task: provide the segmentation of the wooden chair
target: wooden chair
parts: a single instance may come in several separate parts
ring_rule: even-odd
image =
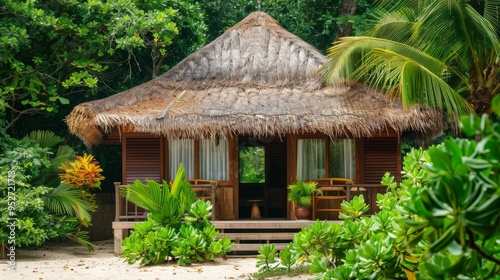
[[[217,181],[212,180],[196,179],[188,179],[190,180],[185,180],[185,181],[190,183],[193,190],[196,194],[196,200],[206,200],[211,202],[212,206],[212,220],[216,220],[216,214],[215,193],[217,185]]]
[[[315,194],[313,197],[312,217],[315,221],[318,212],[326,212],[326,218],[328,219],[328,214],[333,212],[338,214],[341,210],[341,204],[343,200],[349,201],[351,194],[351,188],[354,183],[351,179],[343,178],[321,178],[313,180],[318,183],[317,188],[322,191],[322,195]]]

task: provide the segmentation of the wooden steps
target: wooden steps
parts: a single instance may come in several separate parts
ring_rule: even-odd
[[[285,248],[292,240],[295,233],[300,231],[303,227],[307,227],[315,222],[311,220],[237,220],[233,221],[211,221],[220,232],[220,236],[226,236],[236,243],[232,247],[232,252],[251,252],[256,253],[263,244],[274,243],[278,250]],[[113,221],[114,239],[114,252],[116,256],[120,256],[122,240],[128,235],[130,229],[133,229],[135,221]]]
[[[311,220],[240,220],[238,221],[213,221],[216,229],[220,231],[220,236],[227,236],[235,243],[232,247],[232,252],[257,252],[263,244],[274,243],[277,249],[280,250],[288,246],[293,239],[294,234],[304,228],[315,222]]]

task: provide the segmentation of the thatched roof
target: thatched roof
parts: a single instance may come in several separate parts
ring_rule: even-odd
[[[325,56],[313,47],[281,27],[273,18],[262,12],[254,12],[214,41],[192,54],[158,78],[110,97],[77,105],[67,118],[68,128],[88,145],[98,144],[105,133],[118,126],[126,127],[134,131],[165,135],[171,138],[204,138],[225,137],[236,134],[247,134],[258,136],[283,135],[289,133],[321,132],[333,137],[364,137],[392,128],[398,131],[413,130],[422,132],[431,129],[441,129],[443,125],[440,116],[433,112],[417,108],[403,109],[399,103],[388,100],[385,96],[362,85],[340,87],[326,86],[319,80],[317,70],[325,61]]]

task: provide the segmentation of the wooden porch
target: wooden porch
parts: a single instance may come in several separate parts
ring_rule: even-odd
[[[293,238],[293,235],[298,232],[303,228],[312,224],[316,221],[310,220],[237,220],[233,221],[212,221],[216,228],[220,233],[219,237],[226,236],[235,243],[232,247],[232,252],[250,252],[254,253],[258,251],[260,247],[264,244],[274,243],[279,251],[289,245]],[[128,237],[129,231],[133,228],[136,221],[116,221],[112,223],[114,234],[114,254],[121,257],[121,246],[123,238]],[[335,223],[340,221],[331,221]]]
[[[353,195],[363,194],[369,207],[367,214],[372,214],[379,210],[376,205],[376,193],[385,193],[386,188],[378,184],[369,184],[335,183],[330,179],[325,178],[318,181],[320,187],[326,188],[334,186],[336,194],[326,196],[331,200],[324,199],[313,202],[314,207],[313,211],[318,212],[313,220],[279,219],[251,219],[229,220],[217,220],[217,200],[214,194],[216,185],[205,181],[192,182],[193,189],[201,193],[197,198],[210,200],[214,206],[212,221],[221,236],[226,236],[236,243],[232,247],[232,252],[256,252],[263,244],[274,243],[278,250],[285,248],[292,240],[295,233],[319,220],[326,220],[339,223],[338,214],[341,210],[340,204],[345,200],[349,201]],[[114,254],[120,257],[122,240],[129,235],[130,230],[134,227],[135,223],[144,220],[146,216],[143,210],[128,202],[119,195],[119,188],[124,187],[117,182],[116,187],[116,217],[112,225],[114,233]],[[321,201],[328,204],[321,206]],[[322,206],[328,207],[320,209]]]

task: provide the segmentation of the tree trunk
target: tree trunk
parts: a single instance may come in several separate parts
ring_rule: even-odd
[[[480,75],[482,75],[482,81],[479,83],[475,77],[474,73],[472,73],[470,82],[472,86],[471,94],[468,100],[471,104],[477,114],[480,116],[485,113],[491,116],[492,112],[491,104],[492,106],[492,99],[499,93],[500,85],[500,80],[499,76],[500,70],[500,63],[491,65],[489,63]]]
[[[350,16],[354,16],[356,12],[356,9],[358,4],[358,0],[342,0],[341,6],[341,16],[345,17],[343,23],[339,24],[337,30],[335,41],[337,41],[339,38],[348,36],[352,35],[352,23],[348,20]]]

